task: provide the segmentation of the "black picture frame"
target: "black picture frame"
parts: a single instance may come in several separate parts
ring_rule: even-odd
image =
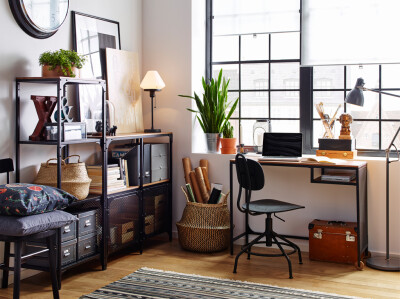
[[[85,56],[87,60],[84,66],[81,70],[81,78],[87,78],[106,79],[106,61],[105,48],[121,49],[120,28],[119,22],[75,11],[72,11],[73,43],[74,50],[79,54]],[[102,92],[100,86],[80,85],[77,89],[77,119],[81,122],[87,123],[87,134],[96,132],[95,127],[96,121],[101,120],[102,113],[101,106],[101,100]]]

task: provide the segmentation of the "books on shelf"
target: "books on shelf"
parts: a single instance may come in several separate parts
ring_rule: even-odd
[[[121,172],[120,167],[116,164],[110,164],[107,168],[107,188],[108,192],[111,192],[124,189],[127,187],[123,179],[121,179]],[[89,193],[94,194],[102,194],[102,166],[95,165],[93,166],[87,166],[88,175],[92,180],[89,189]]]
[[[356,174],[354,173],[335,173],[333,174],[322,174],[321,177],[321,181],[326,181],[343,182],[349,182],[353,181],[356,177]]]

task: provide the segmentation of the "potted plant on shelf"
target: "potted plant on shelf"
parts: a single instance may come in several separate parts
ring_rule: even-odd
[[[53,52],[52,51],[48,51],[41,54],[39,58],[39,63],[42,67],[42,77],[57,77],[61,76],[70,77],[79,77],[79,69],[81,69],[87,58],[77,54],[74,50],[65,50],[61,49]]]
[[[194,96],[180,95],[178,96],[194,99],[197,106],[197,111],[189,108],[186,109],[191,112],[196,113],[196,117],[206,137],[207,147],[209,153],[219,152],[221,134],[226,124],[235,110],[238,103],[238,99],[228,103],[228,91],[229,79],[227,80],[222,75],[222,70],[221,68],[217,79],[212,79],[208,82],[206,82],[203,76],[202,83],[204,91],[202,101],[199,96],[194,92]],[[229,106],[230,106],[228,113],[226,113]]]
[[[233,133],[234,129],[228,120],[225,125],[223,129],[223,138],[221,138],[221,154],[236,154],[236,138],[233,137]]]

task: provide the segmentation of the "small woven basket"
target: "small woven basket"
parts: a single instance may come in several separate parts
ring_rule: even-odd
[[[216,252],[224,250],[229,246],[230,230],[230,224],[229,211],[226,202],[226,196],[221,204],[206,204],[190,202],[184,189],[182,188],[187,200],[187,203],[180,221],[176,223],[180,245],[185,249],[191,251],[205,253]]]
[[[88,175],[85,164],[86,163],[80,162],[80,155],[72,155],[61,161],[62,176],[61,177],[61,189],[62,189],[78,198],[79,200],[83,200],[88,196],[91,180]],[[37,176],[34,181],[35,184],[51,186],[52,187],[57,187],[57,163],[49,163],[49,162],[58,159],[52,158],[54,159],[49,159],[46,163],[42,163]],[[78,156],[78,163],[70,163],[68,164],[64,161],[74,156]]]

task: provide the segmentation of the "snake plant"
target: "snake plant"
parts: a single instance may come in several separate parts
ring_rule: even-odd
[[[228,102],[228,91],[229,79],[227,80],[222,75],[222,70],[221,68],[217,79],[212,79],[207,83],[203,76],[202,81],[203,89],[204,89],[202,101],[195,91],[194,96],[180,95],[178,96],[194,99],[197,106],[197,110],[187,108],[188,111],[196,113],[196,117],[199,122],[201,127],[205,133],[222,133],[226,123],[230,118],[236,108],[238,103],[238,99]],[[226,111],[232,102],[233,103],[227,114]]]

